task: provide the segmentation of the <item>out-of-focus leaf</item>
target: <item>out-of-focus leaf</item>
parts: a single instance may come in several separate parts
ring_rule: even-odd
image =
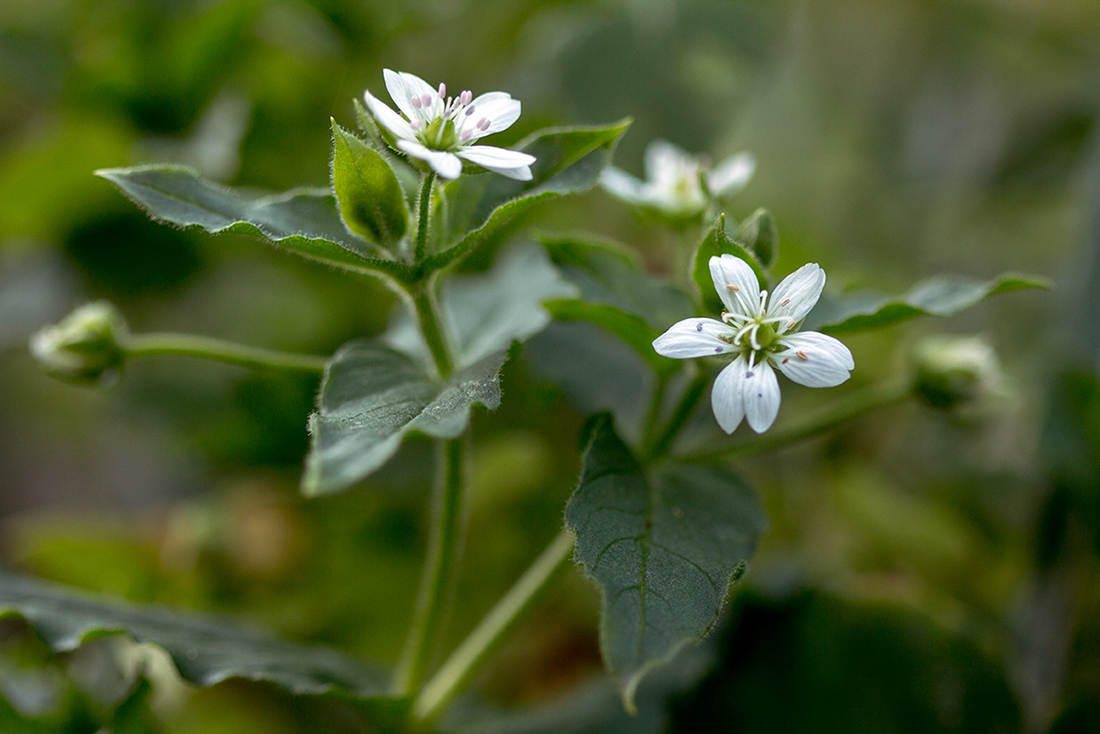
[[[596,418],[585,454],[580,482],[566,509],[566,523],[576,534],[576,559],[599,585],[602,594],[601,645],[605,661],[618,680],[626,707],[633,710],[636,687],[651,668],[669,661],[683,647],[704,637],[716,622],[730,586],[752,553],[765,521],[754,493],[739,477],[723,468],[697,465],[669,466],[653,472],[641,466],[613,430],[609,417]]]
[[[403,278],[409,269],[405,264],[378,257],[374,247],[353,237],[343,226],[331,192],[314,189],[295,190],[279,195],[254,199],[201,178],[193,170],[174,166],[142,166],[131,168],[106,169],[95,172],[114,184],[155,219],[186,227],[197,226],[213,234],[227,232],[259,236],[296,253],[343,269],[364,273],[384,273],[397,278]]]
[[[385,697],[388,681],[384,672],[328,649],[279,640],[222,619],[166,607],[140,605],[88,595],[63,587],[0,570],[0,618],[18,616],[25,619],[55,651],[71,651],[87,640],[123,632],[139,642],[152,643],[165,648],[183,678],[199,686],[209,686],[231,677],[272,682],[294,693],[316,695],[334,691],[365,699]]]
[[[752,252],[764,269],[768,269],[775,263],[778,253],[779,239],[778,230],[774,219],[768,210],[764,208],[759,208],[739,225],[735,239]]]
[[[845,333],[883,327],[920,316],[951,317],[976,304],[989,296],[1021,290],[1051,287],[1051,281],[1040,276],[1010,273],[1006,273],[986,281],[959,275],[940,275],[920,282],[899,298],[872,292],[855,293],[838,298],[823,298],[808,317],[805,328],[830,333]]]
[[[537,157],[532,167],[532,181],[518,181],[497,175],[464,175],[444,188],[448,209],[446,232],[460,238],[454,244],[428,258],[426,268],[438,269],[466,255],[496,238],[513,219],[543,201],[588,190],[597,183],[600,173],[610,161],[617,143],[631,123],[628,119],[606,127],[553,129],[538,132],[521,142],[518,148]]]
[[[334,147],[332,166],[332,182],[341,216],[350,231],[388,250],[405,235],[408,228],[409,213],[400,184],[385,158],[332,120]]]
[[[731,254],[745,261],[757,276],[761,289],[766,289],[768,285],[767,278],[755,256],[739,243],[729,238],[726,232],[724,214],[720,214],[699,243],[693,260],[692,279],[699,289],[705,311],[717,314],[722,311],[724,307],[715,290],[710,271],[709,262],[711,258],[725,254]]]
[[[681,364],[663,358],[654,351],[652,343],[661,333],[651,327],[640,317],[626,312],[616,307],[603,304],[592,304],[576,299],[561,299],[546,302],[546,308],[555,318],[562,321],[588,321],[600,326],[620,338],[634,349],[653,370],[660,374],[670,374],[681,368]]]
[[[439,438],[456,438],[466,429],[471,405],[480,404],[494,410],[500,403],[499,371],[506,357],[504,351],[492,354],[441,383],[426,369],[424,362],[371,341],[351,342],[339,350],[326,367],[316,412],[310,417],[311,448],[307,458],[301,490],[308,495],[326,494],[346,489],[383,465],[397,450],[407,434],[417,432]]]

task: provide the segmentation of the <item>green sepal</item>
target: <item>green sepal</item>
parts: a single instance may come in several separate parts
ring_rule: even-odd
[[[211,234],[232,233],[256,236],[298,254],[345,270],[368,274],[384,274],[399,280],[406,280],[412,271],[407,265],[393,260],[377,247],[351,235],[342,223],[332,191],[318,189],[299,189],[277,195],[255,198],[204,179],[191,169],[178,166],[139,166],[95,171],[97,175],[111,182],[155,219],[184,227],[197,226]]]
[[[1011,273],[1004,273],[992,279],[983,280],[961,275],[941,275],[932,277],[918,283],[902,296],[893,297],[870,291],[854,293],[834,298],[823,297],[808,317],[804,328],[832,334],[847,333],[885,327],[920,316],[951,317],[993,295],[1029,289],[1048,289],[1053,286],[1050,280],[1041,276]]]
[[[768,289],[767,278],[759,262],[752,253],[736,241],[730,238],[726,232],[725,215],[721,213],[700,241],[694,256],[691,276],[701,295],[703,310],[709,313],[719,313],[725,308],[715,289],[709,266],[710,258],[726,254],[730,254],[746,262],[756,275],[761,289]]]
[[[776,223],[769,211],[764,208],[759,208],[741,223],[736,234],[735,239],[747,248],[757,259],[763,269],[767,270],[774,265],[778,255],[779,237]]]
[[[566,508],[566,524],[576,535],[575,559],[598,585],[602,595],[600,636],[604,661],[618,681],[625,707],[633,711],[635,691],[645,674],[655,667],[671,660],[682,648],[703,638],[716,624],[731,584],[740,576],[766,523],[754,492],[742,479],[725,467],[685,464],[646,468],[637,460],[615,432],[609,415],[594,419],[578,485]]]
[[[333,119],[332,124],[334,146],[331,167],[332,182],[341,215],[348,230],[390,251],[408,230],[409,212],[400,183],[391,167],[381,154],[340,126]]]

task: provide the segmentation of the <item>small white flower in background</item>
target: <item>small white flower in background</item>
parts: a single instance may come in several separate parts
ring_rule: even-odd
[[[671,216],[690,217],[702,212],[707,202],[707,196],[699,180],[702,174],[712,196],[719,199],[731,197],[742,189],[751,178],[755,169],[755,160],[751,154],[741,153],[729,158],[713,168],[707,168],[701,159],[666,141],[656,139],[646,148],[645,159],[646,181],[642,181],[611,165],[602,172],[600,184],[611,194],[631,204],[655,209]]]
[[[721,319],[691,318],[678,322],[653,342],[654,349],[661,355],[676,358],[693,358],[733,353],[737,356],[718,374],[712,392],[712,408],[718,423],[727,433],[732,433],[744,418],[755,432],[762,433],[773,424],[780,405],[780,393],[775,368],[797,383],[810,387],[833,387],[847,380],[854,364],[850,351],[838,339],[816,332],[797,332],[798,327],[816,303],[825,284],[825,272],[816,264],[807,264],[785,278],[770,295],[760,290],[754,271],[742,259],[727,254],[710,258],[709,265],[714,285],[726,309]]]
[[[443,179],[455,179],[462,173],[462,159],[512,179],[532,180],[530,166],[536,159],[532,155],[497,147],[473,144],[483,137],[507,129],[519,118],[522,105],[505,92],[490,92],[474,98],[470,91],[463,91],[459,96],[448,98],[443,83],[436,90],[414,74],[383,70],[387,90],[404,117],[366,91],[364,96],[368,107],[380,125],[395,138],[394,146],[409,156],[425,161]]]

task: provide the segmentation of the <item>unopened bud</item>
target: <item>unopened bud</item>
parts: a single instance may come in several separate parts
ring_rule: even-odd
[[[915,391],[919,399],[929,406],[941,410],[978,409],[1001,390],[1002,378],[999,360],[994,350],[983,338],[976,337],[936,336],[927,338],[919,343],[913,353],[915,372]]]
[[[106,301],[98,301],[81,306],[57,324],[44,327],[31,337],[29,347],[32,354],[46,369],[48,373],[58,378],[86,385],[109,385],[117,381],[126,356],[122,343],[126,337],[126,324],[113,305]]]

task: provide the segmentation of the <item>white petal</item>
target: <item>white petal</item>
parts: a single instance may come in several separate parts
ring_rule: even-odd
[[[709,264],[712,280],[720,298],[730,313],[755,316],[758,311],[760,303],[760,293],[758,281],[750,266],[742,260],[730,254],[724,254],[720,257],[710,257]]]
[[[640,180],[613,166],[608,166],[601,172],[600,183],[603,188],[613,195],[629,203],[636,204],[646,203],[647,199],[645,195],[646,189],[645,184]]]
[[[521,113],[521,103],[517,100],[512,99],[510,95],[504,92],[490,92],[479,96],[466,108],[473,111],[467,116],[469,122],[463,126],[465,130],[471,123],[474,125],[483,118],[489,120],[489,127],[483,131],[475,129],[474,136],[481,137],[505,130],[517,120]]]
[[[395,112],[387,105],[380,101],[367,90],[364,95],[367,106],[377,121],[381,125],[393,135],[399,139],[416,140],[415,133],[407,121]]]
[[[837,339],[817,332],[801,332],[783,337],[779,342],[785,349],[772,355],[772,360],[785,375],[794,382],[810,387],[832,387],[840,384],[848,379],[850,370],[854,369],[854,362],[850,350]]]
[[[745,414],[743,394],[744,375],[747,364],[743,358],[738,356],[733,362],[721,371],[715,380],[711,394],[712,410],[719,425],[726,433],[731,434],[741,422]]]
[[[445,179],[454,179],[460,177],[462,170],[462,162],[457,156],[450,152],[433,150],[426,147],[417,142],[405,140],[399,140],[396,147],[413,157],[426,161],[439,176]]]
[[[646,148],[644,164],[647,177],[647,181],[658,184],[665,183],[674,185],[692,168],[698,165],[695,157],[678,147],[667,141],[658,139],[651,142]]]
[[[814,262],[803,266],[789,275],[778,285],[770,296],[767,310],[769,316],[786,316],[787,320],[777,325],[781,332],[793,328],[790,323],[798,323],[809,313],[820,297],[826,278],[824,271]]]
[[[780,393],[777,379],[773,370],[767,362],[762,362],[755,365],[752,370],[746,371],[742,383],[744,408],[747,422],[756,433],[763,433],[772,425],[777,415],[780,404]]]
[[[504,147],[495,147],[491,145],[473,145],[458,151],[459,156],[474,164],[498,173],[503,173],[515,168],[526,168],[536,161],[536,157],[528,153],[521,153],[517,151],[510,151]],[[531,179],[529,174],[527,180]]]
[[[438,96],[437,91],[421,78],[410,73],[402,72],[395,72],[384,68],[383,74],[387,89],[391,97],[400,110],[410,119],[423,118],[422,108],[416,108],[411,103],[411,99],[428,94],[434,98]]]
[[[683,359],[709,356],[736,351],[736,347],[720,338],[721,336],[732,337],[736,332],[731,327],[715,319],[703,318],[690,318],[676,323],[653,342],[654,350],[663,356]]]
[[[715,196],[722,197],[730,197],[742,189],[751,178],[755,170],[756,164],[754,157],[748,153],[741,153],[726,160],[710,171],[707,178],[708,185]]]

